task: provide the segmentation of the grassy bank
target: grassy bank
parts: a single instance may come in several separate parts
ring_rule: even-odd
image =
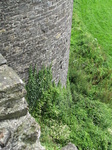
[[[78,15],[83,22],[84,24],[84,26],[87,31],[87,32],[91,33],[92,36],[97,39],[97,40],[100,45],[101,49],[103,49],[106,53],[110,55],[111,59],[112,59],[112,26],[112,16],[111,18],[112,10],[111,8],[112,4],[112,0],[107,1],[107,0],[89,0],[76,0],[74,3],[74,5],[78,5],[76,6],[79,13]]]
[[[102,34],[103,33],[99,33],[98,36],[99,37],[95,36],[94,37],[96,26],[97,25],[91,23],[92,25],[93,26],[89,26],[90,21],[89,20],[87,25],[85,22],[86,18],[87,17],[91,18],[91,14],[90,12],[90,16],[85,16],[88,15],[84,13],[84,9],[86,12],[86,5],[90,8],[88,5],[92,5],[94,3],[85,3],[85,1],[79,2],[81,1],[77,2],[75,0],[74,5],[73,17],[72,28],[71,42],[70,61],[69,67],[70,73],[70,78],[72,93],[73,93],[74,88],[78,93],[88,97],[91,99],[95,100],[99,100],[102,102],[109,103],[111,106],[112,98],[112,73],[110,57],[108,57],[108,56],[110,52],[109,50],[105,51],[103,47],[106,47],[106,45],[104,46],[103,40],[102,38],[102,42],[100,38]],[[85,6],[84,7],[84,8],[81,7]],[[91,33],[94,32],[94,34]],[[100,2],[103,3],[105,2]],[[91,30],[88,29],[90,28]],[[95,40],[98,39],[100,40]]]

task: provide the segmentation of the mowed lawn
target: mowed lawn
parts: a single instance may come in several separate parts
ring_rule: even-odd
[[[87,30],[87,32],[91,33],[93,37],[97,40],[102,50],[103,50],[108,54],[109,54],[110,59],[112,59],[112,0],[76,0],[74,4],[75,6],[76,4],[76,9],[80,11],[77,12],[80,14],[78,14],[80,18],[83,22],[86,30]]]

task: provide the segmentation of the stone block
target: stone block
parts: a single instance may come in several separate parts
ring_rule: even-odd
[[[3,120],[9,119],[18,118],[22,116],[26,115],[27,111],[27,104],[25,99],[23,97],[22,99],[14,101],[9,101],[3,105],[1,106],[0,107],[0,121]]]
[[[76,146],[74,144],[70,143],[69,144],[61,149],[62,150],[78,150]]]
[[[20,86],[24,86],[24,83],[23,82],[19,77],[14,71],[14,70],[6,65],[2,65],[4,66],[0,66],[0,93],[4,93],[8,91],[12,92],[13,89],[16,89],[16,92],[18,88],[20,91]],[[22,87],[21,88],[22,90]]]
[[[8,137],[7,145],[6,143],[4,148],[3,149],[0,145],[0,150],[45,150],[45,148],[41,146],[40,142],[39,141],[40,134],[41,130],[40,132],[40,127],[33,117],[28,113],[26,115],[21,117],[17,119],[17,118],[9,120],[1,121],[0,124],[0,129],[6,128],[4,129],[7,130],[7,128],[9,132],[11,132],[10,140]],[[6,137],[7,139],[7,136]]]
[[[4,65],[0,67],[0,93],[3,92],[5,92],[9,90],[12,91],[10,90],[17,88],[15,87],[20,88],[20,85],[23,85],[24,87],[24,83],[23,82],[19,77],[14,71],[14,70],[6,65]]]
[[[3,92],[0,93],[0,106],[1,106],[9,101],[11,102],[12,101],[20,99],[24,97],[26,93],[26,90],[24,89],[20,89],[19,91],[19,88],[17,92],[16,90],[18,89],[15,89],[15,91],[13,90],[12,94],[11,91]]]
[[[14,69],[12,69],[6,65],[2,65],[4,66],[0,66],[0,106],[3,103],[5,103],[5,101],[16,99],[23,97],[24,97],[25,93],[26,93],[24,88],[24,84],[22,80],[19,77],[13,70]]]

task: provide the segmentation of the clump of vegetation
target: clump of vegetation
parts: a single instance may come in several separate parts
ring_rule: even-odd
[[[104,150],[112,148],[112,137],[109,131],[107,130],[111,130],[112,124],[112,120],[111,115],[112,111],[106,106],[107,105],[97,101],[93,101],[86,98],[81,95],[78,95],[77,90],[75,96],[76,96],[74,101],[74,99],[72,100],[70,89],[70,84],[68,79],[67,83],[67,87],[66,88],[62,87],[60,83],[56,86],[54,82],[52,82],[52,76],[51,69],[49,68],[44,68],[37,73],[36,69],[33,71],[30,67],[30,71],[29,80],[26,87],[27,91],[27,99],[29,106],[30,113],[34,116],[41,126],[42,130],[42,133],[41,142],[45,144],[45,145],[48,150],[57,149],[57,150],[69,142],[73,142],[79,149],[79,150],[88,149],[96,149],[100,150],[104,149]]]
[[[74,103],[74,108],[73,113],[70,120],[73,120],[70,122],[71,130],[71,141],[76,144],[79,149],[80,150],[90,150],[94,149],[101,150],[111,150],[112,148],[112,139],[111,141],[112,136],[109,132],[108,129],[112,127],[112,123],[111,122],[112,118],[111,116],[112,110],[107,107],[109,106],[105,106],[107,105],[97,101],[94,101],[87,99],[81,97],[81,101],[80,99],[75,105]]]
[[[52,143],[51,140],[52,141],[59,144],[59,147],[65,144],[69,141],[70,135],[70,129],[68,125],[64,123],[64,121],[63,120],[68,117],[66,112],[68,112],[72,104],[72,99],[70,90],[68,82],[66,89],[63,87],[62,87],[60,83],[56,86],[54,82],[52,82],[52,75],[50,67],[46,68],[43,67],[43,69],[39,71],[38,75],[36,69],[33,71],[30,67],[29,80],[26,87],[27,91],[27,99],[29,106],[30,113],[33,115],[40,124],[42,128],[42,133],[46,133],[43,135],[42,141],[45,143],[47,139],[47,143],[48,145],[48,138],[50,141],[50,143]],[[48,132],[48,136],[44,135]],[[55,148],[55,143],[54,146]]]

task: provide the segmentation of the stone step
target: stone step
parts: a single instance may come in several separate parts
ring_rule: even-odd
[[[11,119],[20,117],[26,115],[27,111],[27,104],[25,98],[21,98],[23,99],[13,101],[9,101],[4,104],[5,105],[0,106],[0,121],[8,119]]]
[[[11,93],[3,92],[5,93],[0,93],[0,106],[1,106],[6,103],[6,102],[20,99],[25,96],[26,92],[26,90],[24,89],[16,91],[12,91],[12,93],[10,92]]]
[[[3,103],[5,103],[5,101],[13,99],[16,97],[16,99],[20,97],[23,97],[25,93],[24,87],[24,83],[23,82],[19,77],[11,68],[6,65],[2,65],[4,66],[0,66],[0,101],[1,105]]]
[[[21,87],[23,90],[24,85],[23,81],[20,79],[18,75],[14,72],[12,68],[11,68],[6,65],[2,65],[4,66],[0,66],[0,93],[9,91],[9,92],[15,89],[17,90],[18,88],[20,91]]]

